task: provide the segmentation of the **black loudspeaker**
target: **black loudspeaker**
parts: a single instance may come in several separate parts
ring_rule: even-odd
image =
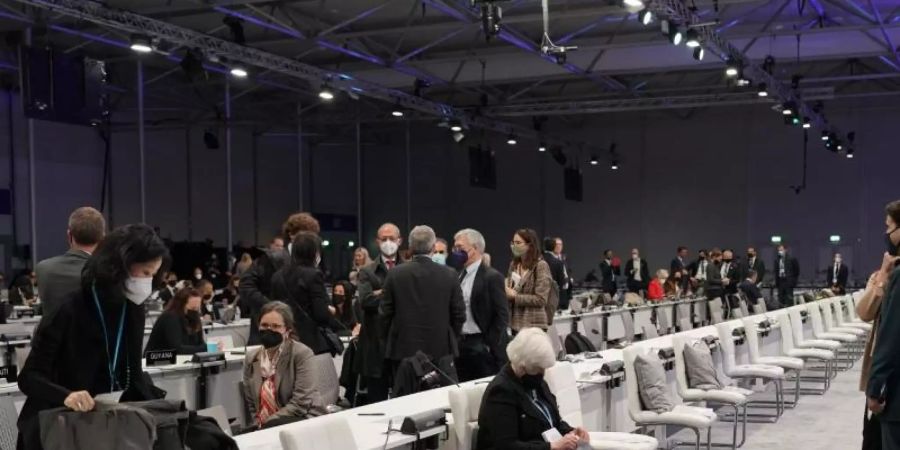
[[[479,187],[489,189],[496,189],[497,184],[496,177],[496,153],[488,147],[476,146],[471,146],[469,149],[469,171],[470,185],[474,187]]]
[[[566,199],[569,200],[581,202],[583,197],[583,183],[581,171],[576,168],[570,167],[564,169],[564,194]]]
[[[105,64],[100,61],[88,59],[75,54],[70,54],[51,48],[25,47],[22,51],[24,62],[24,81],[23,92],[25,100],[25,113],[28,118],[85,125],[100,125],[107,109],[104,87],[106,82]]]

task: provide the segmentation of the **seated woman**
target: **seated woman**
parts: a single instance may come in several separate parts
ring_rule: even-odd
[[[667,278],[663,285],[664,295],[668,298],[677,298],[681,296],[682,292],[682,275],[680,271],[676,271],[674,275]]]
[[[272,301],[265,304],[261,310],[259,324],[261,347],[251,351],[245,356],[243,380],[244,399],[253,421],[261,428],[326,414],[326,409],[316,386],[315,367],[311,359],[315,356],[309,347],[292,339],[292,330],[291,326],[294,322],[291,308],[283,302]]]
[[[544,371],[555,364],[555,355],[547,335],[539,328],[525,328],[520,331],[507,347],[509,363],[503,367],[486,388],[479,412],[477,450],[512,449],[532,449],[575,450],[580,442],[589,443],[589,434],[582,428],[574,428],[561,419],[555,397],[543,379]],[[557,430],[562,438],[549,445],[541,435],[551,429]]]
[[[207,348],[202,331],[200,311],[202,302],[202,293],[195,288],[186,288],[179,291],[167,305],[165,310],[157,319],[154,324],[145,349],[145,353],[149,351],[166,350],[175,350],[177,354],[188,355],[200,352],[206,352]]]
[[[647,293],[647,300],[655,301],[659,301],[665,298],[665,293],[663,287],[663,285],[668,278],[668,271],[661,269],[656,272],[656,277],[650,282]]]

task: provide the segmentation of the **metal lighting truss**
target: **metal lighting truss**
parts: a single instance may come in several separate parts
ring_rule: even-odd
[[[801,117],[808,117],[812,125],[828,131],[831,127],[823,115],[805,102],[790,88],[759,66],[751,61],[746,55],[718,34],[712,26],[697,26],[692,28],[699,34],[701,46],[708,51],[715,54],[724,61],[730,59],[743,67],[744,75],[758,83],[766,83],[770,98],[779,99],[782,103],[795,102]],[[666,18],[684,27],[691,27],[702,22],[698,16],[684,3],[680,0],[651,0],[645,6],[661,18]]]
[[[327,71],[289,58],[228,41],[131,12],[112,8],[95,1],[83,0],[14,0],[20,3],[42,8],[65,15],[129,33],[146,35],[186,48],[198,50],[208,55],[224,56],[230,62],[238,62],[314,83],[326,83],[332,88],[341,90],[350,94],[370,97],[451,121],[457,121],[465,127],[480,128],[554,144],[577,147],[579,144],[551,136],[539,135],[529,127],[497,121],[484,116],[474,116],[449,105],[431,101],[336,72]]]

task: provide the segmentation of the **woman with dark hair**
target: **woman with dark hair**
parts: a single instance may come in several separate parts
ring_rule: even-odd
[[[239,286],[240,278],[237,274],[230,278],[228,283],[221,293],[215,296],[212,302],[225,307],[232,307],[236,306],[239,296]]]
[[[54,314],[44,318],[36,329],[31,344],[31,351],[18,377],[18,387],[27,398],[19,416],[18,425],[19,431],[17,449],[42,449],[38,416],[39,411],[65,406],[76,411],[85,412],[94,409],[94,395],[123,390],[122,401],[136,401],[160,398],[164,395],[142,371],[142,345],[144,333],[145,310],[142,303],[149,297],[168,263],[169,253],[164,243],[148,225],[136,224],[121,227],[108,234],[87,262],[82,273],[82,289],[65,299]]]
[[[18,306],[30,306],[34,304],[35,300],[35,296],[34,287],[32,283],[29,271],[22,274],[16,277],[10,291],[10,304]]]
[[[175,350],[178,354],[187,355],[207,351],[207,347],[202,330],[201,312],[203,292],[196,288],[186,288],[179,291],[171,301],[167,304],[165,310],[155,321],[144,352],[163,350]]]
[[[521,229],[516,231],[511,242],[511,251],[514,258],[510,265],[507,278],[506,294],[510,303],[511,317],[510,326],[514,333],[524,328],[537,327],[546,330],[550,322],[549,314],[553,314],[549,304],[552,278],[549,266],[541,257],[539,240],[535,231],[530,229]]]
[[[317,268],[320,258],[321,239],[317,234],[306,231],[296,233],[291,246],[291,260],[287,265],[276,272],[272,280],[272,299],[281,300],[290,305],[294,313],[294,323],[292,327],[298,340],[306,345],[317,355],[329,352],[329,346],[320,329],[329,327],[335,309],[330,304],[326,289],[323,275]]]
[[[358,322],[354,309],[354,287],[349,281],[343,280],[338,282],[333,286],[332,295],[332,304],[336,311],[335,317],[340,324],[337,331],[341,334],[349,335]]]

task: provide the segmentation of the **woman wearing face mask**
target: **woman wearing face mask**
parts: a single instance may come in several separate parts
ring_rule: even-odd
[[[509,361],[492,380],[485,391],[479,412],[477,450],[511,449],[516,448],[563,450],[575,450],[580,442],[588,444],[591,436],[582,428],[573,428],[561,418],[555,397],[544,380],[544,371],[555,365],[555,355],[547,336],[542,330],[535,328],[523,328],[506,348]],[[553,428],[563,437],[551,444],[546,443],[541,434]]]
[[[511,242],[511,251],[514,257],[508,272],[506,291],[507,298],[510,302],[511,320],[510,326],[514,333],[529,327],[548,328],[551,315],[555,312],[548,306],[550,295],[552,276],[549,266],[541,257],[537,235],[533,229],[520,229],[515,233]]]
[[[142,371],[142,345],[144,333],[145,309],[142,304],[151,294],[161,267],[168,265],[169,254],[165,244],[150,227],[140,224],[121,227],[107,235],[87,262],[82,273],[82,289],[70,295],[53,315],[44,318],[31,340],[31,351],[18,377],[19,388],[27,397],[19,417],[18,449],[41,449],[38,413],[43,410],[65,406],[76,411],[91,411],[94,407],[94,395],[124,390],[122,401],[151,400],[164,395]]]
[[[647,300],[656,301],[660,301],[666,297],[663,287],[669,277],[668,271],[661,269],[656,272],[656,277],[650,282],[647,293]]]
[[[154,324],[144,352],[163,350],[175,350],[178,354],[187,355],[207,351],[207,346],[203,336],[201,313],[203,292],[198,289],[194,288],[185,288],[178,292]]]
[[[316,371],[313,362],[313,353],[307,346],[291,339],[292,330],[290,324],[294,322],[291,308],[283,302],[273,301],[262,306],[259,325],[261,348],[249,352],[244,360],[243,390],[244,399],[254,426],[261,427],[273,426],[320,415],[326,414],[325,405],[316,387]]]
[[[353,332],[358,323],[356,312],[354,309],[354,286],[347,281],[339,281],[333,286],[332,297],[332,304],[336,310],[335,316],[339,324],[338,328],[338,333],[343,335],[358,334]]]
[[[681,296],[683,283],[683,275],[681,271],[677,271],[666,279],[663,284],[664,297],[669,298],[678,298]]]
[[[193,276],[191,280],[194,285],[196,286],[200,281],[204,279],[203,276],[203,272],[201,268],[200,267],[196,267],[193,272]]]
[[[227,285],[222,292],[214,297],[213,302],[225,307],[234,307],[239,299],[239,290],[240,276],[232,276]]]
[[[359,269],[373,262],[367,249],[362,247],[355,248],[352,268],[348,276],[349,282],[354,286],[358,286],[358,281]]]
[[[200,316],[203,322],[209,322],[220,319],[219,309],[221,305],[214,302],[214,288],[212,283],[207,280],[203,280],[193,286],[195,290],[199,291],[201,298]]]

